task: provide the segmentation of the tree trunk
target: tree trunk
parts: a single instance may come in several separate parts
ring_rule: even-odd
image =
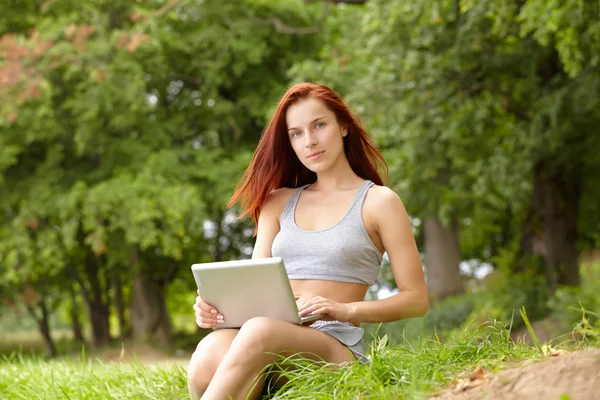
[[[42,313],[42,317],[39,323],[40,333],[41,331],[48,353],[51,357],[55,357],[57,355],[57,351],[55,345],[51,336],[49,324],[49,316],[48,311],[45,304],[45,301],[41,300],[40,306]]]
[[[125,307],[123,299],[122,285],[119,277],[119,273],[116,269],[112,273],[112,285],[114,293],[114,305],[117,312],[118,320],[118,327],[119,337],[122,341],[127,335],[127,329],[125,317]]]
[[[98,301],[94,301],[91,303],[87,302],[92,331],[92,346],[94,349],[98,349],[110,343],[109,324],[109,312],[108,307],[105,303]]]
[[[41,316],[39,318],[36,313],[33,305],[27,304],[27,308],[30,313],[36,321],[38,325],[38,328],[43,338],[47,352],[50,357],[54,357],[58,354],[50,332],[48,311],[43,297],[38,304],[38,306],[41,312]]]
[[[72,285],[70,285],[71,299],[72,303],[71,312],[71,319],[73,331],[73,337],[75,341],[80,343],[84,342],[84,338],[81,324],[79,318],[79,310],[75,291]]]
[[[169,344],[171,336],[172,329],[166,305],[165,292],[164,286],[155,284],[143,276],[139,276],[134,279],[132,287],[131,320],[132,331],[134,339],[144,342],[154,341],[164,346]]]
[[[99,275],[99,268],[96,260],[92,254],[88,254],[85,265],[86,273],[85,278],[89,284],[89,288],[79,274],[74,269],[73,271],[79,284],[86,302],[90,320],[92,337],[91,342],[93,348],[97,349],[109,344],[110,340],[109,325],[109,309],[107,300],[103,294],[102,286]]]
[[[581,174],[575,172],[576,168],[570,173],[563,169],[559,169],[552,175],[548,174],[545,163],[538,163],[534,168],[534,177],[531,209],[534,229],[533,246],[533,253],[541,255],[544,259],[549,289],[553,294],[558,285],[564,285],[575,286],[579,285],[578,250],[577,252],[578,230],[577,224],[581,191]]]
[[[429,291],[432,298],[440,299],[457,294],[464,293],[464,285],[459,272],[460,255],[458,237],[457,227],[446,228],[438,218],[426,218],[423,222],[423,228],[425,239],[425,262],[427,281]]]

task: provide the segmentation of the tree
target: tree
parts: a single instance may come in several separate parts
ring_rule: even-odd
[[[271,103],[286,87],[286,73],[293,61],[304,57],[317,42],[314,35],[276,34],[276,26],[264,20],[272,17],[291,27],[311,26],[322,14],[321,6],[305,6],[299,1],[285,1],[274,5],[259,1],[237,3],[182,1],[132,3],[104,0],[82,7],[77,1],[23,3],[21,11],[2,14],[0,51],[6,62],[0,66],[0,79],[2,83],[0,117],[0,182],[2,193],[2,224],[19,226],[0,237],[9,249],[26,231],[24,223],[30,218],[45,218],[44,229],[54,233],[62,258],[55,271],[68,278],[54,283],[66,293],[75,280],[88,309],[92,330],[92,344],[97,347],[109,342],[109,302],[118,302],[122,321],[125,314],[120,287],[132,285],[122,293],[131,293],[131,328],[137,338],[168,343],[171,329],[165,301],[166,287],[194,262],[210,257],[235,257],[250,241],[241,225],[225,224],[217,239],[205,237],[205,222],[224,220],[225,195],[231,193],[259,136]]]
[[[369,2],[360,12],[352,11],[353,22],[340,32],[331,27],[332,43],[317,63],[309,61],[295,70],[297,76],[320,77],[340,90],[365,119],[370,130],[374,132],[390,163],[391,185],[399,191],[412,215],[420,217],[431,229],[425,228],[425,248],[436,251],[446,248],[443,256],[425,259],[428,281],[433,295],[441,297],[462,291],[456,256],[461,237],[468,238],[470,250],[491,261],[502,252],[516,248],[511,243],[520,242],[521,265],[531,269],[528,257],[536,252],[542,255],[550,289],[559,284],[577,284],[577,246],[581,233],[578,224],[582,219],[581,202],[589,197],[583,192],[595,189],[589,183],[593,173],[598,171],[598,140],[594,130],[599,118],[598,109],[598,13],[597,4],[590,2],[503,2],[491,0],[481,2],[440,0],[423,2]],[[589,229],[598,229],[598,218],[588,214],[594,220]],[[480,237],[478,249],[473,248],[475,237]]]
[[[597,127],[600,120],[600,38],[596,33],[600,28],[600,9],[597,3],[590,1],[543,2],[535,0],[523,5],[518,16],[522,34],[530,34],[540,46],[548,50],[545,59],[540,60],[537,77],[546,86],[531,118],[531,130],[537,134],[538,140],[531,143],[530,149],[533,161],[533,190],[527,221],[529,228],[523,244],[527,252],[540,254],[544,259],[547,279],[552,292],[559,285],[575,285],[579,283],[578,264],[580,239],[587,237],[599,227],[597,215],[581,213],[589,207],[583,202],[591,200],[588,196],[597,189],[588,183],[595,181],[600,163],[600,139],[597,133]],[[580,223],[590,217],[596,222],[589,225]],[[588,225],[591,231],[581,230]]]

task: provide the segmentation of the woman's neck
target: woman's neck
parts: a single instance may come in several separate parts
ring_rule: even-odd
[[[329,169],[325,171],[317,173],[317,181],[312,185],[312,189],[327,192],[356,188],[358,186],[362,183],[363,179],[358,176],[352,169],[346,157],[342,157],[339,162],[335,164]]]

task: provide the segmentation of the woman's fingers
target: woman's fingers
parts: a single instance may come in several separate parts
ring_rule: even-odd
[[[196,316],[204,319],[208,321],[220,321],[224,320],[224,318],[222,314],[217,314],[207,313],[200,309],[196,312]]]
[[[319,300],[321,301],[309,302],[308,302],[299,307],[299,314],[302,316],[312,313],[316,310],[322,308],[327,305],[327,302],[323,300]]]
[[[299,312],[300,317],[301,316],[305,316],[305,315],[314,313],[317,309],[319,309],[323,308],[322,305],[313,305]]]
[[[204,322],[201,320],[196,320],[198,326],[203,329],[207,329],[214,328],[216,325],[217,324]]]
[[[202,297],[198,290],[198,295],[196,299],[196,303],[194,304],[193,308],[195,312],[196,320],[197,324],[202,328],[211,328],[215,326],[224,322],[224,318],[222,314],[218,313],[216,309],[205,302]]]
[[[219,324],[221,324],[225,321],[223,319],[219,319],[214,317],[207,318],[197,313],[196,316],[196,321],[198,325],[202,328],[211,328]]]
[[[200,328],[206,329],[209,328],[213,328],[219,324],[219,322],[209,321],[207,321],[201,318],[197,318],[196,320],[197,324]]]
[[[216,309],[204,301],[204,299],[200,296],[199,295],[196,299],[196,304],[204,311],[209,313],[216,314],[218,313]]]
[[[319,296],[314,296],[316,297],[306,298],[299,298],[296,300],[297,304],[298,310],[301,311],[317,303],[327,300]]]
[[[215,316],[219,316],[220,315],[217,310],[209,304],[205,302],[200,293],[196,299],[196,305],[204,312],[208,314],[211,314]]]

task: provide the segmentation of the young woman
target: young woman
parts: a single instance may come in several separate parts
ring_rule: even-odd
[[[241,202],[243,213],[252,217],[257,227],[253,258],[282,257],[297,301],[300,314],[321,313],[325,318],[305,327],[269,318],[253,318],[238,329],[214,330],[201,341],[191,359],[189,367],[189,390],[194,399],[257,398],[263,386],[262,370],[283,355],[300,354],[304,357],[339,364],[356,360],[366,362],[362,322],[388,322],[424,315],[428,308],[428,292],[407,212],[397,194],[385,186],[377,170],[378,165],[386,169],[385,162],[356,118],[351,114],[338,95],[326,86],[303,82],[290,88],[281,99],[258,145],[255,155],[231,200],[230,205]],[[399,293],[386,299],[363,301],[367,290],[376,280],[384,251],[388,254]],[[213,328],[227,318],[205,302],[199,292],[194,308],[198,325],[203,328]]]

